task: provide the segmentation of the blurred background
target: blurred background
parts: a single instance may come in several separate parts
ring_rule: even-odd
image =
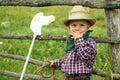
[[[40,12],[44,12],[44,15],[54,15],[56,19],[55,20],[54,22],[47,26],[44,26],[42,29],[42,35],[68,35],[69,33],[66,27],[63,25],[62,20],[68,17],[68,12],[71,10],[72,6],[58,6],[40,7],[32,7],[14,6],[0,6],[0,34],[20,34],[33,35],[32,31],[30,29],[30,23],[32,19],[34,16],[35,15]],[[64,56],[65,55],[65,51],[66,41],[60,40],[36,40],[32,51],[31,58],[36,59],[41,61],[52,60],[60,58]],[[4,44],[0,45],[0,52],[18,55],[27,56],[28,51],[32,40],[25,40],[7,39],[0,39],[0,43],[1,42]],[[90,17],[95,18],[97,21],[95,25],[91,27],[91,31],[92,29],[93,31],[91,34],[92,37],[107,37],[106,27],[105,18],[105,14],[103,9],[95,9],[86,7],[85,9],[88,11]],[[108,50],[108,44],[102,43],[97,43],[97,56],[95,60],[94,67],[95,69],[102,70],[107,72],[111,72],[112,68],[111,68]],[[4,70],[21,73],[24,63],[23,61],[16,60],[5,58],[0,57],[0,70]],[[33,74],[34,72],[39,66],[28,64],[28,66],[26,72],[27,73]],[[0,75],[0,80],[18,80],[18,78],[11,77]],[[104,78],[99,76],[93,75],[92,78],[92,80],[110,80],[110,78]],[[59,78],[63,78],[65,77],[60,70],[56,70],[55,75],[55,76]],[[45,72],[49,74],[50,72],[49,70],[45,70]],[[93,0],[96,1],[102,1],[100,0]]]

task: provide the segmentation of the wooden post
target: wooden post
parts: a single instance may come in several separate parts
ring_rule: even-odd
[[[119,19],[118,10],[116,9],[112,9],[109,8],[105,9],[106,20],[106,24],[107,30],[108,38],[115,39],[119,39],[120,37],[120,23]],[[116,43],[118,44],[114,43],[110,43],[109,46],[109,53],[111,61],[112,69],[113,67],[113,72],[118,73],[120,73],[120,44]],[[108,2],[116,1],[118,0],[105,0],[106,6]]]

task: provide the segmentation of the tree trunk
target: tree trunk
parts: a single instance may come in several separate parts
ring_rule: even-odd
[[[106,23],[107,29],[108,37],[112,39],[119,39],[120,37],[120,25],[118,11],[117,9],[113,9],[107,8],[109,9],[105,9],[106,19]],[[116,43],[118,44],[114,43],[110,43],[109,46],[109,52],[112,68],[113,72],[118,73],[120,73],[120,44]],[[106,3],[114,1],[118,1],[116,0],[105,0]],[[118,79],[113,79],[116,80]]]

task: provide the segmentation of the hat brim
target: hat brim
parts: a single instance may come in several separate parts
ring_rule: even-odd
[[[90,27],[94,25],[96,22],[96,20],[94,19],[64,19],[63,21],[64,25],[68,26],[69,22],[72,21],[81,20],[85,20],[89,22],[90,23]]]

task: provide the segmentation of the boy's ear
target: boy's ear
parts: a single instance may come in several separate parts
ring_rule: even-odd
[[[91,23],[88,21],[87,20],[88,26],[89,27],[91,27]]]
[[[90,28],[91,24],[88,24],[88,30]]]
[[[67,28],[70,29],[70,26],[68,24]]]

